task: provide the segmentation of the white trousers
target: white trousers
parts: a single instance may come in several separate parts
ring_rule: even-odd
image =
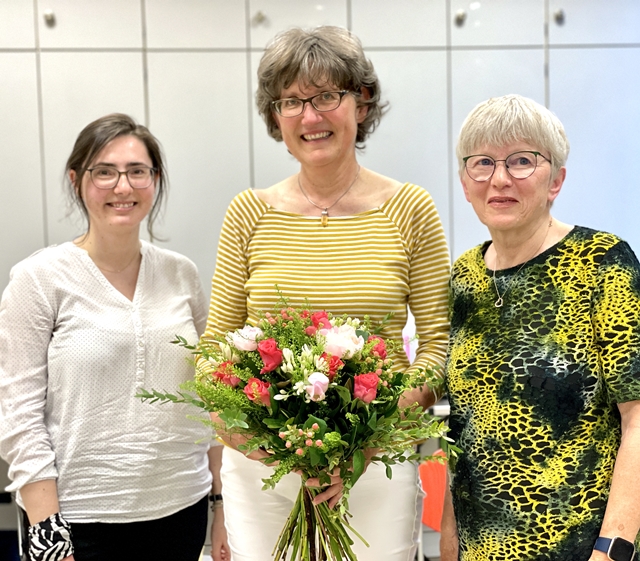
[[[349,501],[350,523],[369,544],[368,548],[355,536],[353,549],[359,561],[414,561],[421,525],[422,504],[424,495],[419,484],[417,466],[408,462],[394,466],[392,480],[386,479],[385,466],[371,464],[351,491]],[[259,462],[247,459],[244,455],[225,446],[221,471],[224,497],[225,524],[227,529],[233,561],[271,561],[274,546],[297,497],[302,482],[297,474],[286,475],[274,489],[262,491],[263,483],[261,479],[269,476],[273,470]]]

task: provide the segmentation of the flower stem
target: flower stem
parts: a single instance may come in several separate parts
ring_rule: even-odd
[[[304,510],[305,516],[307,523],[307,538],[309,546],[309,561],[317,561],[316,554],[316,529],[315,518],[313,515],[313,504],[310,492],[305,486],[302,491],[303,492]]]

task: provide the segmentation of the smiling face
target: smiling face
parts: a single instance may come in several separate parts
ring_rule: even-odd
[[[71,170],[69,174],[72,184],[76,186],[85,205],[89,216],[89,228],[90,232],[108,234],[134,230],[137,232],[141,223],[152,208],[155,192],[155,183],[144,189],[132,189],[125,174],[121,174],[117,185],[111,189],[98,189],[93,183],[90,173],[86,170],[81,179],[77,178],[75,171]],[[135,136],[124,135],[117,137],[106,145],[87,167],[108,166],[120,171],[125,171],[133,167],[144,165],[153,168],[152,160],[144,143]],[[117,232],[112,229],[119,228]]]
[[[283,117],[276,113],[275,118],[289,152],[304,166],[338,165],[355,157],[355,144],[358,124],[366,117],[367,107],[358,106],[354,95],[348,94],[342,98],[340,106],[335,110],[323,112],[318,111],[309,103],[305,104],[303,113],[295,117]],[[280,98],[307,98],[323,92],[336,91],[341,89],[330,84],[319,86],[305,86],[295,81],[291,86],[282,90]]]
[[[544,158],[538,157],[537,167],[532,175],[524,179],[514,179],[507,171],[503,162],[498,162],[491,178],[485,181],[478,182],[470,178],[464,168],[461,172],[461,180],[466,198],[472,205],[480,221],[488,227],[491,232],[517,230],[526,231],[537,226],[548,218],[551,204],[559,194],[566,174],[565,168],[561,168],[557,174],[553,177],[551,166]],[[537,151],[546,155],[540,148],[523,142],[517,142],[500,147],[484,146],[472,152],[489,156],[495,160],[504,160],[507,156],[519,151]]]

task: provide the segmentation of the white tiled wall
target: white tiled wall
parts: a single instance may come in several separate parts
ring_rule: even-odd
[[[245,3],[241,1],[216,0],[145,0],[147,39],[147,46],[151,49],[161,48],[166,49],[246,49],[247,29]]]
[[[541,47],[544,41],[545,0],[518,0],[488,1],[450,0],[452,19],[459,13],[464,15],[464,20],[461,25],[451,25],[451,46],[493,46],[500,45],[515,46],[528,46],[535,45]]]
[[[441,0],[351,0],[351,29],[359,37],[366,48],[375,47],[387,47],[393,49],[404,48],[445,47],[447,43],[447,3]]]

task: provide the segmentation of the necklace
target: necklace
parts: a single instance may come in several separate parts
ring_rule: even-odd
[[[549,221],[547,230],[542,241],[536,250],[530,258],[521,264],[515,273],[507,283],[506,287],[503,293],[501,295],[496,282],[496,270],[498,267],[498,257],[496,251],[496,261],[492,276],[494,287],[498,297],[493,305],[498,308],[502,307],[504,303],[504,298],[511,287],[514,280],[525,265],[532,259],[537,256],[545,242],[550,228],[552,227],[552,217]]]
[[[298,174],[297,179],[298,185],[301,192],[308,202],[314,206],[322,211],[321,216],[321,223],[323,227],[327,227],[329,220],[329,215],[328,211],[340,201],[350,190],[356,182],[359,176],[360,166],[359,166],[355,177],[351,184],[347,188],[333,203],[325,207],[320,206],[312,200],[310,198],[305,191],[302,186],[300,179],[300,174]]]
[[[100,271],[109,273],[113,274],[117,274],[121,273],[130,267],[131,265],[141,253],[138,250],[134,255],[132,259],[129,261],[125,267],[119,270],[111,270],[99,265],[96,262],[96,266],[100,269]]]

